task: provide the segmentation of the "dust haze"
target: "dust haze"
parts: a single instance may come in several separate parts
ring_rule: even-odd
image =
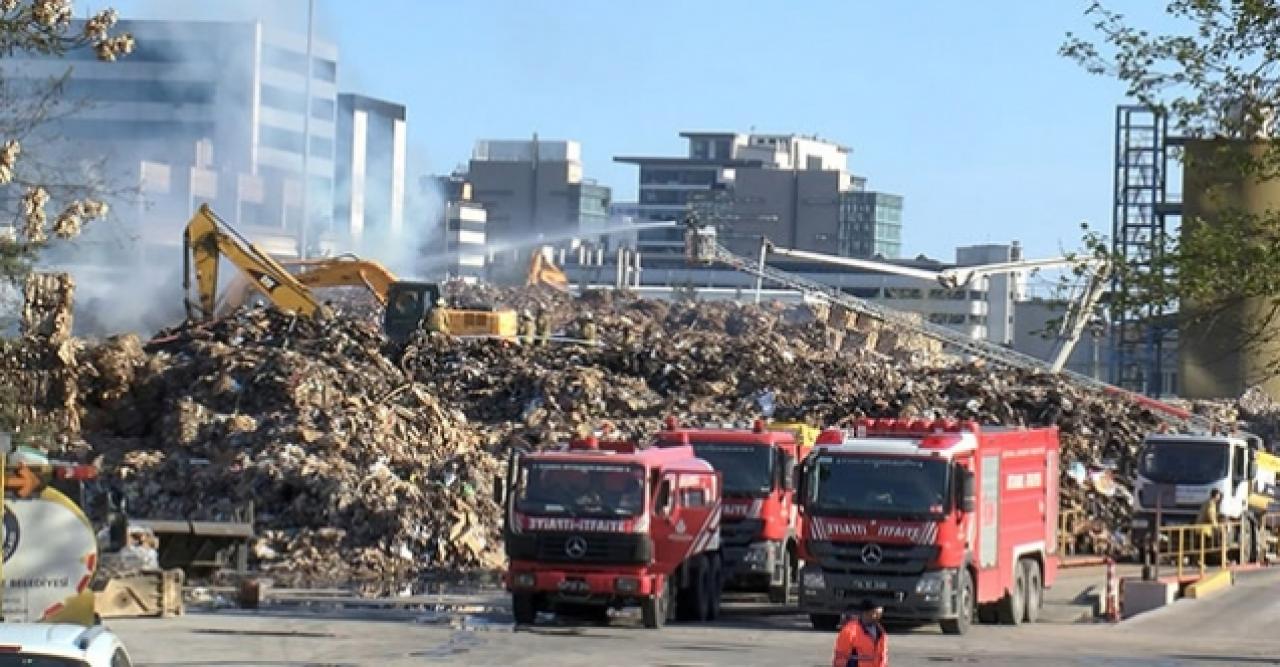
[[[215,101],[203,106],[213,113],[205,147],[167,142],[149,132],[144,121],[113,136],[95,136],[75,146],[79,159],[105,164],[105,176],[114,185],[109,218],[91,223],[77,240],[56,243],[41,259],[40,269],[69,271],[76,280],[76,333],[93,337],[132,331],[145,336],[183,321],[184,314],[182,231],[197,202],[185,206],[174,204],[175,195],[150,196],[142,186],[141,161],[170,164],[176,171],[196,163],[197,150],[210,151],[218,176],[250,171],[250,164],[224,161],[245,146],[244,110],[252,105],[253,86],[234,85],[236,59],[251,57],[226,50],[211,52],[208,43],[194,43],[185,31],[182,35],[139,37],[138,46],[159,61],[156,83],[164,88],[166,81],[215,81]],[[411,108],[406,122],[409,138],[405,173],[403,226],[398,236],[386,232],[389,202],[371,202],[366,212],[366,231],[357,248],[342,234],[326,234],[334,254],[353,252],[382,262],[404,278],[437,278],[444,264],[423,260],[438,255],[444,242],[439,220],[443,204],[438,194],[423,190],[419,179],[427,173],[422,154],[413,141],[414,126]],[[121,19],[120,30],[128,30],[128,21],[156,20],[262,22],[264,28],[306,37],[306,2],[254,2],[233,0],[203,3],[149,2],[134,5]],[[333,231],[344,229],[348,220],[332,220],[335,191],[308,190],[310,235],[314,240],[332,221]],[[317,40],[335,41],[321,3],[316,3],[315,32]],[[343,85],[357,76],[338,53],[337,92],[364,93]],[[390,175],[371,171],[369,189],[386,187]],[[238,271],[224,260],[218,274],[225,285]],[[181,99],[182,89],[161,90],[156,99]],[[218,211],[223,218],[234,222],[237,211]],[[83,96],[86,109],[98,106],[91,95]],[[253,230],[239,226],[254,242]]]

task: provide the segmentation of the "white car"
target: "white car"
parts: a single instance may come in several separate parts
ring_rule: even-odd
[[[120,640],[103,626],[99,625],[88,627],[71,624],[17,623],[0,623],[0,667],[131,667],[132,663],[125,648]]]

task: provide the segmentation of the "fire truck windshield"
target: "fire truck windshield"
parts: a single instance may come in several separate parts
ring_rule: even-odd
[[[773,489],[774,449],[765,446],[719,443],[692,443],[697,456],[706,461],[722,474],[724,493],[730,496],[765,496]]]
[[[848,514],[914,518],[941,515],[948,509],[950,465],[942,460],[841,455],[820,457],[812,469],[807,496],[808,508],[820,514]]]
[[[1227,475],[1229,449],[1224,443],[1213,442],[1161,441],[1154,441],[1147,444],[1140,455],[1139,474],[1152,482],[1184,484],[1207,484],[1222,479]]]
[[[517,491],[517,510],[532,514],[561,514],[569,516],[636,516],[644,509],[644,469],[640,466],[563,462],[528,462],[521,468]]]

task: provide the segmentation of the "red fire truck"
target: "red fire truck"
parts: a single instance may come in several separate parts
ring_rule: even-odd
[[[698,457],[708,462],[723,476],[724,504],[721,535],[726,587],[738,590],[769,592],[770,602],[785,604],[793,591],[797,577],[796,511],[794,504],[794,467],[809,449],[798,444],[792,431],[770,431],[763,420],[758,420],[749,428],[681,428],[674,418],[668,418],[664,429],[656,434],[654,445],[660,447],[691,446]]]
[[[972,422],[879,419],[859,421],[854,431],[825,430],[799,475],[802,570],[800,604],[816,629],[832,629],[846,606],[870,598],[884,605],[886,618],[907,621],[939,621],[945,633],[966,633],[973,619],[1014,625],[1039,618],[1043,589],[1053,584],[1058,566],[1055,535],[1058,505],[1058,433],[1056,428],[1019,429],[979,426]]]
[[[506,507],[505,545],[510,564],[503,581],[512,595],[514,615],[518,624],[533,624],[539,611],[586,615],[607,622],[609,609],[639,604],[645,627],[658,628],[670,620],[705,621],[719,617],[721,572],[720,539],[721,499],[720,475],[688,447],[639,449],[635,443],[588,438],[572,441],[562,449],[515,456],[510,462],[502,501]]]

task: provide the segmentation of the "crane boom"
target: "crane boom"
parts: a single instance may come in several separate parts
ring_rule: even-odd
[[[1209,429],[1213,423],[1207,418],[1073,371],[1063,369],[1055,371],[1053,365],[1038,358],[980,339],[975,339],[957,331],[926,321],[916,321],[905,313],[850,295],[836,288],[767,266],[734,254],[716,241],[714,228],[700,225],[695,218],[686,218],[686,252],[692,261],[707,264],[722,263],[734,269],[837,304],[857,313],[867,315],[904,330],[921,334],[938,341],[951,350],[1009,368],[1057,375],[1077,385],[1124,399],[1147,409],[1163,420],[1178,427]]]
[[[305,316],[312,316],[320,307],[308,289],[277,261],[261,250],[215,214],[207,204],[202,204],[184,230],[183,285],[187,293],[186,303],[188,316],[203,320],[215,317],[219,262],[221,257],[228,259],[256,289],[268,297],[278,308]],[[198,301],[191,300],[191,276],[194,271]]]

